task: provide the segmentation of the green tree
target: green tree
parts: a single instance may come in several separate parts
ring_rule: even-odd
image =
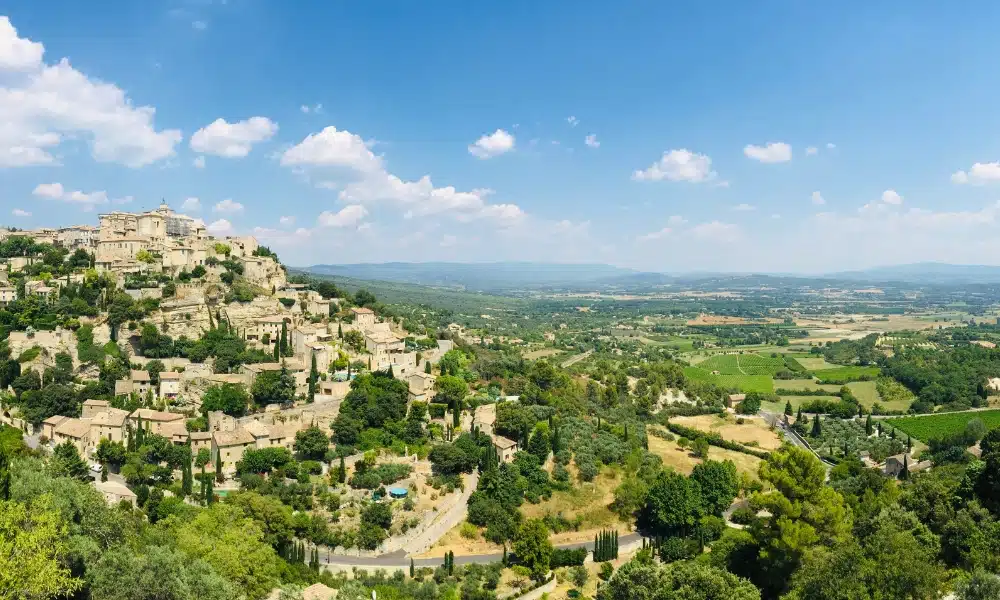
[[[614,492],[614,500],[612,503],[612,509],[622,520],[627,521],[631,520],[645,505],[649,487],[641,478],[633,475],[625,478],[617,487]]]
[[[728,460],[723,462],[708,460],[695,466],[690,477],[698,484],[705,511],[708,514],[719,516],[729,508],[739,491],[739,477],[735,464]]]
[[[246,414],[250,398],[244,386],[240,384],[224,383],[224,384],[211,386],[204,393],[201,407],[204,414],[214,411],[221,411],[229,416],[239,417]]]
[[[104,552],[88,572],[88,582],[92,600],[142,600],[196,598],[210,600],[229,600],[237,596],[236,589],[207,563],[201,559],[191,560],[178,550],[164,546],[149,546],[140,553],[126,547],[116,547]]]
[[[263,371],[255,377],[251,390],[251,395],[255,404],[260,407],[269,404],[277,404],[288,405],[294,401],[295,393],[295,381],[283,363],[280,371]]]
[[[50,465],[55,474],[76,479],[83,481],[90,481],[90,476],[89,471],[86,463],[82,460],[76,447],[71,442],[67,441],[60,444],[55,447],[53,456]]]
[[[533,578],[539,581],[543,579],[549,572],[553,547],[548,538],[550,532],[542,519],[529,519],[522,524],[515,537],[513,545],[513,549],[519,563],[529,569]]]
[[[785,402],[787,403],[786,404],[784,410],[784,415],[789,417],[793,415],[793,408],[791,403],[790,400]]]
[[[527,451],[537,457],[540,463],[544,463],[548,456],[551,448],[550,441],[549,428],[547,422],[541,422],[536,425],[529,439]]]
[[[992,573],[978,569],[965,579],[960,582],[956,590],[956,596],[957,600],[995,600],[1000,598],[1000,577]]]
[[[671,471],[665,471],[660,473],[650,487],[645,506],[640,514],[639,523],[652,534],[662,536],[688,536],[704,513],[704,503],[697,483],[678,473]]]
[[[294,445],[294,450],[303,460],[322,460],[329,448],[330,438],[316,426],[312,426],[296,433]]]
[[[67,565],[70,555],[67,527],[54,505],[53,498],[44,494],[29,505],[18,502],[0,501],[0,598],[23,599],[45,599],[63,597],[81,588],[83,582],[73,577]]]
[[[671,600],[761,600],[760,591],[750,582],[725,571],[702,563],[691,561],[676,562],[669,565],[658,565],[647,559],[636,558],[623,565],[598,591],[597,600],[630,600],[634,599]]]

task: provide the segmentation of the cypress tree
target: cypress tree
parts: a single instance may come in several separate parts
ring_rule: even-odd
[[[820,420],[820,415],[816,414],[814,418],[811,434],[812,437],[820,437],[822,434],[822,428]]]
[[[460,415],[459,400],[456,400],[452,407],[453,417],[453,428],[456,429],[460,427]]]
[[[902,469],[899,474],[898,478],[902,481],[908,480],[909,476],[908,469],[909,465],[908,464],[908,455],[904,454],[904,458],[903,462]]]
[[[800,406],[797,413],[796,420],[796,424],[802,423],[803,415],[801,406]]]
[[[346,480],[346,467],[344,455],[340,455],[340,462],[337,477],[338,483],[344,484]]]
[[[395,378],[394,375],[393,367],[390,363],[390,365],[388,369],[388,377],[393,379]]]
[[[182,491],[185,496],[189,496],[192,492],[192,480],[191,465],[189,461],[185,461],[182,470]]]
[[[425,361],[425,365],[424,372],[427,374],[431,374],[431,364],[429,361]]]
[[[202,501],[207,504],[207,491],[206,478],[205,465],[201,465],[201,475],[200,482],[201,480],[200,494]]]
[[[337,335],[338,333],[338,339],[344,340],[343,339],[343,334],[342,325],[338,320],[338,330]]]
[[[317,391],[317,382],[319,375],[317,365],[317,360],[315,354],[312,354],[311,359],[311,365],[308,383],[307,403],[310,403],[314,401],[314,396]]]
[[[865,432],[868,437],[873,433],[873,428],[871,415],[869,414],[866,419],[865,424]]]
[[[206,505],[210,505],[215,502],[214,493],[214,483],[212,478],[208,478],[207,484],[206,495]]]
[[[912,450],[912,441],[910,436],[908,434],[907,438],[907,442],[906,444],[907,450],[908,452]]]
[[[372,369],[372,361],[371,356],[369,356],[368,361],[368,371],[371,371]]]
[[[287,326],[286,322],[282,321],[280,337],[279,345],[280,347],[280,356],[288,356],[288,347]]]
[[[101,482],[106,482],[108,479],[108,468],[106,464],[102,464],[101,477]]]
[[[215,479],[220,483],[224,481],[223,468],[223,462],[220,456],[216,463],[216,472]]]
[[[410,578],[414,578],[415,576],[415,569],[414,560],[415,559],[411,558],[409,570],[409,574]]]
[[[273,351],[273,357],[275,361],[278,361],[280,357],[279,355],[280,351],[280,345],[279,340],[275,340]]]
[[[786,401],[786,404],[784,410],[784,415],[788,416],[792,416],[793,412],[793,408],[790,402],[791,401]]]
[[[0,447],[0,500],[6,501],[10,500],[11,475],[10,470],[10,462],[6,450]]]

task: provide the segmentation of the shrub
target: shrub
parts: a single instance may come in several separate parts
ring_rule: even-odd
[[[476,526],[468,522],[463,522],[460,528],[460,536],[466,539],[473,540],[478,539],[479,535],[479,531]]]
[[[582,566],[588,554],[588,549],[581,547],[580,548],[566,549],[554,548],[550,560],[550,567],[553,569],[566,566]]]

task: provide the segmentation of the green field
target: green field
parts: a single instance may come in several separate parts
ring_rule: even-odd
[[[733,354],[717,355],[699,363],[698,367],[707,371],[718,371],[722,375],[732,375],[755,376],[763,375],[770,376],[785,368],[784,359],[767,357],[756,354]]]
[[[762,409],[777,413],[783,413],[786,402],[790,402],[793,408],[793,411],[797,411],[799,406],[805,403],[817,400],[836,402],[840,400],[839,396],[780,396],[780,402],[763,402]]]
[[[689,379],[709,382],[728,389],[737,389],[743,392],[755,391],[769,393],[774,390],[773,379],[770,375],[729,375],[725,374],[713,375],[710,370],[706,370],[700,367],[684,367],[684,375]]]
[[[917,439],[925,442],[931,439],[962,431],[970,420],[979,419],[990,429],[1000,426],[1000,410],[989,410],[985,411],[972,411],[934,415],[929,415],[888,419],[887,421],[895,427]]]
[[[878,367],[845,366],[827,369],[813,370],[812,372],[816,377],[822,381],[826,381],[831,380],[836,381],[840,380],[857,379],[863,376],[874,378],[878,376],[881,370]]]
[[[821,356],[813,354],[808,354],[794,357],[806,368],[811,371],[836,368],[839,366],[828,362]]]

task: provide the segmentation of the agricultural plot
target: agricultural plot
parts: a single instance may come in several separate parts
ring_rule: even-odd
[[[758,354],[728,354],[714,356],[700,363],[699,367],[710,372],[715,370],[724,375],[742,375],[747,376],[764,375],[771,376],[786,367],[782,358],[773,358],[762,356]]]
[[[821,381],[840,381],[860,378],[865,377],[876,378],[879,374],[881,370],[877,367],[845,366],[829,369],[823,369],[812,371],[813,375]]]
[[[701,415],[688,417],[672,417],[671,422],[683,426],[710,433],[718,433],[723,439],[766,450],[774,450],[780,447],[783,441],[781,437],[776,431],[772,431],[764,419],[755,417],[745,417],[742,424],[730,415]]]
[[[781,390],[818,391],[828,392],[829,396],[806,396],[782,395],[782,409],[785,400],[790,400],[794,407],[813,399],[831,399],[836,395],[839,400],[839,393],[842,386],[834,384],[817,384],[810,380],[780,380],[775,382],[775,388]],[[863,381],[861,382],[851,382],[846,385],[865,408],[870,409],[877,402],[887,409],[894,410],[904,410],[910,406],[908,402],[887,403],[883,401],[877,390],[876,381]]]
[[[874,434],[870,437],[866,435],[864,422],[860,420],[844,420],[824,417],[821,421],[821,433],[817,436],[811,435],[811,419],[806,428],[806,438],[810,445],[821,455],[842,459],[845,455],[856,456],[863,451],[867,451],[875,462],[882,462],[887,457],[906,451],[906,436],[898,432],[893,439],[888,427],[881,436]]]
[[[737,389],[743,392],[755,391],[769,393],[774,390],[773,379],[770,375],[716,375],[700,367],[684,367],[684,373],[686,377],[693,380],[709,382],[727,389]]]
[[[808,370],[812,371],[838,368],[839,365],[827,362],[822,356],[818,356],[814,354],[808,354],[801,357],[795,356],[796,360]]]
[[[886,421],[896,428],[923,442],[963,431],[970,420],[977,419],[981,420],[988,430],[1000,426],[1000,410],[988,410],[986,411],[971,411],[933,415],[928,415],[887,419]]]

